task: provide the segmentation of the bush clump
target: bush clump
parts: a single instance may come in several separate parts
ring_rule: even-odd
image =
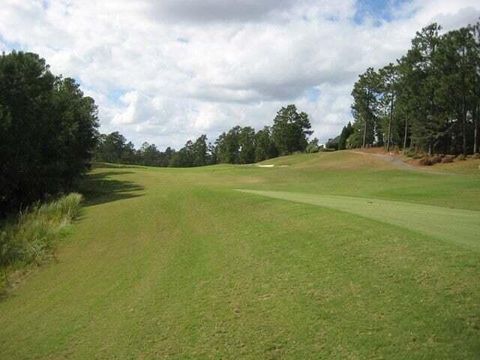
[[[447,155],[442,158],[442,163],[452,163],[454,161],[455,157],[455,155]]]
[[[425,166],[431,166],[435,164],[440,163],[442,162],[444,157],[441,155],[436,155],[432,156],[427,156],[423,157],[419,160],[419,164]]]
[[[463,154],[461,154],[457,156],[456,159],[456,160],[460,160],[461,161],[466,160],[467,157]]]
[[[431,158],[432,165],[434,164],[441,163],[443,158],[443,156],[441,155],[436,155],[432,157]]]
[[[40,264],[45,259],[52,254],[56,241],[64,234],[66,229],[73,219],[78,216],[82,199],[82,195],[75,193],[70,194],[45,204],[37,204],[22,212],[15,221],[6,221],[0,229],[0,268],[3,268],[3,281],[0,281],[0,285],[6,281],[7,268],[15,268],[34,263]]]
[[[414,148],[408,148],[408,149],[404,151],[404,155],[408,157],[414,158],[417,154],[417,153]]]
[[[433,165],[432,158],[430,157],[424,157],[419,160],[419,164],[423,166],[429,166]]]

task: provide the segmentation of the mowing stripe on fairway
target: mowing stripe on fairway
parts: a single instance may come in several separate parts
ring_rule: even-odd
[[[480,211],[457,209],[436,206],[384,200],[343,196],[323,195],[277,191],[263,191],[236,189],[239,191],[279,199],[331,208],[387,223],[407,228],[427,235],[458,244],[465,245],[476,250],[480,250]]]

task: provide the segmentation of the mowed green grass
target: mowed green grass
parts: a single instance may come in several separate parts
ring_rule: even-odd
[[[474,234],[480,223],[480,171],[477,164],[442,166],[445,175],[398,169],[380,159],[348,152],[294,156],[272,160],[273,168],[227,165],[190,169],[167,169],[107,166],[94,169],[85,187],[86,205],[71,234],[58,248],[57,261],[34,271],[0,303],[0,359],[175,358],[179,359],[218,358],[305,358],[472,359],[480,357],[480,234]],[[234,189],[259,191],[264,193],[243,193]]]
[[[275,191],[243,190],[238,190],[245,193],[256,194],[273,198],[315,205],[339,210],[401,227],[440,239],[463,245],[480,251],[480,212],[467,210],[403,202],[355,197],[328,195],[317,195],[306,193],[302,193]]]

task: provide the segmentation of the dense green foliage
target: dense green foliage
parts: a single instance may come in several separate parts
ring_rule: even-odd
[[[48,195],[68,190],[76,179],[88,169],[92,151],[94,150],[97,122],[97,110],[93,100],[85,96],[73,79],[54,76],[50,71],[44,60],[32,53],[14,52],[0,55],[0,215],[27,205]]]
[[[154,166],[188,167],[208,165],[219,163],[248,164],[296,152],[313,152],[318,151],[318,140],[314,141],[308,149],[308,136],[312,134],[310,122],[306,113],[298,112],[295,105],[289,105],[279,110],[271,127],[266,126],[257,132],[251,127],[244,127],[236,126],[220,135],[213,144],[207,142],[207,137],[202,135],[194,141],[189,140],[179,151],[169,148],[162,152],[154,144],[144,143],[140,149],[136,150],[131,142],[127,142],[126,138],[117,131],[107,135],[101,134],[95,155],[96,160],[101,162],[134,164]]]
[[[82,196],[77,193],[72,193],[53,201],[39,205],[35,205],[21,213],[15,220],[7,220],[2,225],[0,232],[0,269],[3,270],[0,274],[0,288],[7,279],[6,277],[7,269],[14,268],[32,263],[39,263],[52,254],[57,241],[70,223],[79,213]]]
[[[258,131],[255,135],[255,162],[258,162],[278,156],[278,151],[273,141],[271,134],[271,129],[266,125],[264,128]]]
[[[339,137],[338,144],[338,150],[341,150],[346,149],[347,145],[347,140],[353,133],[353,128],[350,122],[345,126],[343,127]]]
[[[280,110],[274,120],[274,124],[272,128],[272,139],[280,155],[287,155],[296,152],[304,152],[308,144],[307,137],[312,134],[311,127],[307,114],[303,112],[299,113],[294,105],[290,105]]]
[[[372,68],[361,74],[352,91],[353,99],[352,111],[354,118],[353,131],[346,140],[340,140],[338,148],[353,147],[364,147],[372,145],[384,146],[388,151],[393,146],[404,148],[411,147],[423,152],[436,153],[466,154],[478,152],[478,133],[480,113],[480,23],[440,35],[441,27],[436,24],[432,24],[416,34],[410,50],[395,64],[390,64],[376,71]]]
[[[474,232],[480,224],[480,159],[438,165],[438,169],[406,170],[373,155],[345,152],[299,154],[267,160],[273,167],[219,165],[195,168],[159,168],[116,165],[94,168],[88,179],[90,183],[82,216],[57,251],[58,262],[34,272],[0,303],[0,359],[312,359],[476,359],[480,350],[480,270],[479,241]],[[239,192],[234,188],[279,193],[284,200]],[[474,213],[467,227],[459,214]]]
[[[353,134],[354,130],[350,122],[345,126],[343,127],[341,133],[337,137],[329,139],[325,145],[327,149],[338,150],[343,150],[347,148],[347,139]]]

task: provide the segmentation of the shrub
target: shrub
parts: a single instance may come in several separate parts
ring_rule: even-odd
[[[457,156],[456,159],[457,160],[462,160],[460,161],[466,160],[466,156],[463,154],[461,154]]]
[[[443,158],[444,157],[440,155],[436,155],[430,158],[432,165],[436,164],[437,163],[441,163]]]
[[[435,164],[440,163],[443,161],[444,156],[442,155],[436,155],[432,156],[425,156],[420,159],[419,164],[422,165],[427,166],[431,166]]]
[[[73,193],[48,203],[35,205],[20,214],[16,221],[4,222],[0,232],[0,267],[4,269],[4,273],[8,267],[15,267],[32,263],[38,264],[52,253],[56,242],[64,234],[67,227],[74,218],[78,216],[82,199],[81,195],[77,193]]]
[[[406,155],[408,157],[412,157],[412,158],[416,156],[417,154],[414,148],[408,148],[408,149],[404,151],[404,155]]]
[[[307,145],[306,152],[307,153],[315,153],[319,152],[319,146],[315,144],[310,143]]]
[[[472,155],[472,159],[480,159],[480,153],[476,153]]]
[[[455,156],[453,155],[446,155],[446,156],[442,158],[442,163],[452,163],[454,160]]]
[[[419,164],[425,166],[429,166],[433,165],[432,159],[429,157],[424,157],[419,160]]]

